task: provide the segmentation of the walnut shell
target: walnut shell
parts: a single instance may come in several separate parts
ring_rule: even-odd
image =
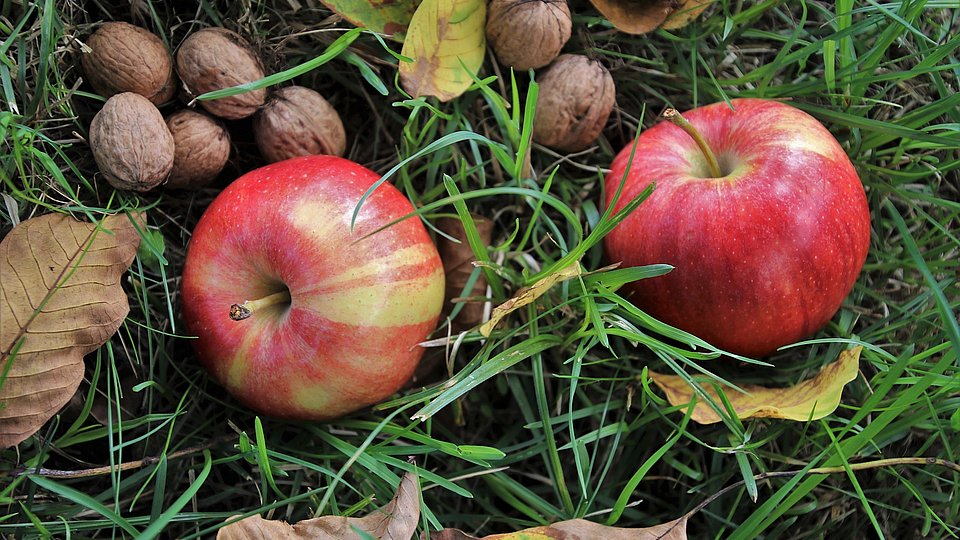
[[[254,123],[254,134],[257,145],[265,159],[270,162],[274,162],[305,155],[323,154],[343,156],[346,148],[346,137],[344,127],[336,110],[318,93],[311,89],[299,86],[290,86],[276,92],[266,106],[256,117]]]
[[[117,189],[143,191],[151,189],[166,180],[173,166],[174,158],[174,140],[157,107],[146,98],[135,93],[127,92],[111,96],[90,124],[89,141],[96,163],[106,179]]]
[[[104,24],[88,38],[86,44],[92,50],[81,55],[81,64],[88,80],[96,91],[106,98],[122,92],[133,92],[143,96],[158,105],[172,99],[176,89],[176,78],[173,67],[173,59],[166,46],[160,38],[146,29],[123,22],[109,22]]]
[[[175,112],[166,119],[166,124],[174,139],[175,151],[173,167],[165,187],[177,189],[197,189],[206,185],[215,179],[224,168],[230,156],[230,135],[220,122],[204,114],[188,109]]]
[[[211,91],[260,80],[266,75],[260,59],[246,40],[238,34],[223,28],[206,28],[192,34],[183,41],[177,53],[177,69],[187,93],[192,97]],[[266,89],[259,89],[221,99],[199,101],[200,105],[213,115],[232,120],[248,117],[264,104],[266,97]]]
[[[585,149],[592,145],[605,126],[615,102],[615,87],[612,76],[602,64],[581,55],[564,54],[560,56],[539,78],[539,95],[533,127],[533,137],[534,141],[561,151],[574,152]]]
[[[500,63],[512,67],[516,70],[536,69],[545,66],[555,59],[571,36],[572,28],[571,12],[565,0],[492,0],[488,8],[488,15],[486,25],[486,37]]]

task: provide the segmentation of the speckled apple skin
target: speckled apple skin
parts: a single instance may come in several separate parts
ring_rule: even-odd
[[[849,158],[834,137],[815,118],[785,103],[758,99],[734,99],[731,107],[721,102],[684,113],[684,117],[699,130],[731,173],[723,179],[708,178],[706,160],[690,136],[667,121],[641,133],[623,190],[614,208],[619,209],[654,181],[655,192],[604,240],[609,258],[630,267],[664,262],[676,266],[670,274],[629,284],[625,289],[632,303],[662,321],[692,333],[729,352],[758,358],[813,334],[830,320],[854,285],[866,258],[870,240],[870,216],[863,186]],[[630,159],[631,145],[617,155],[606,178],[606,203],[609,207]]]
[[[397,391],[411,376],[423,352],[417,345],[435,329],[444,295],[444,273],[436,248],[419,219],[408,219],[364,239],[368,233],[414,210],[410,202],[393,186],[385,182],[364,203],[352,232],[349,223],[359,199],[380,176],[346,159],[332,156],[311,156],[279,162],[253,171],[231,183],[202,215],[190,242],[182,280],[182,312],[198,357],[213,377],[239,400],[257,412],[277,417],[319,420],[334,418],[377,402]],[[290,290],[291,303],[258,310],[248,319],[235,321],[228,316],[231,305],[278,292],[285,286]]]

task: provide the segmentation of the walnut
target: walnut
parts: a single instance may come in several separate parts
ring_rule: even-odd
[[[133,92],[145,97],[157,105],[170,100],[175,93],[176,85],[172,56],[161,39],[146,29],[123,22],[109,22],[104,24],[88,38],[86,44],[91,50],[81,55],[81,64],[88,80],[96,91],[106,98],[122,92]]]
[[[535,69],[545,66],[555,59],[571,36],[572,27],[571,14],[566,0],[492,0],[489,6],[486,27],[486,35],[489,43],[500,62],[517,70]]]
[[[293,157],[317,154],[324,154],[342,156],[346,148],[346,137],[344,127],[336,110],[318,93],[311,89],[299,86],[290,86],[276,92],[266,106],[256,117],[254,123],[254,133],[257,145],[265,159],[270,162],[280,161]]]
[[[574,152],[586,149],[596,140],[606,124],[615,102],[615,86],[611,75],[607,69],[598,62],[581,55],[564,54],[560,56],[539,78],[539,95],[533,127],[533,140],[539,143],[563,151]]]
[[[174,140],[157,107],[146,98],[134,93],[126,92],[113,95],[94,118],[90,126],[89,141],[96,163],[106,179],[117,189],[141,191],[146,191],[162,183],[170,173],[174,160]]]
[[[196,32],[184,40],[177,53],[177,69],[188,95],[194,97],[207,92],[251,82],[261,79],[266,75],[260,59],[246,40],[238,34],[223,28],[207,28]],[[221,99],[199,101],[200,105],[214,115],[228,119],[240,119],[251,115],[265,103],[266,89],[259,89]]]
[[[186,108],[171,115],[166,119],[166,124],[173,136],[175,148],[173,168],[165,187],[177,189],[197,189],[206,185],[216,178],[223,169],[229,158],[231,146],[229,133],[220,122],[204,114]]]

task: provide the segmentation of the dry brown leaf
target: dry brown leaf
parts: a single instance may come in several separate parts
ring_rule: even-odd
[[[495,327],[505,316],[518,309],[531,303],[544,294],[556,284],[583,274],[583,269],[579,262],[575,261],[574,263],[541,279],[529,287],[522,290],[514,297],[493,309],[490,319],[480,327],[479,332],[485,337],[489,337]]]
[[[771,388],[754,385],[740,386],[748,393],[742,393],[726,387],[723,392],[740,418],[759,417],[803,421],[820,419],[832,413],[838,407],[844,386],[857,377],[861,346],[841,352],[838,359],[825,367],[814,377],[789,388]],[[678,376],[649,372],[654,383],[664,391],[669,402],[674,406],[688,404],[693,396],[693,390],[686,381]],[[702,424],[716,423],[721,420],[714,410],[702,400],[697,401],[691,419]],[[703,385],[705,391],[716,403],[722,403],[714,385]]]
[[[647,528],[625,528],[611,527],[580,519],[566,521],[546,526],[532,528],[512,533],[490,535],[479,539],[456,529],[445,529],[430,535],[430,540],[591,540],[595,539],[612,540],[687,540],[686,528],[687,516],[673,521]]]
[[[697,17],[712,3],[717,0],[686,0],[680,7],[663,22],[662,28],[666,30],[672,30],[680,28],[688,24]]]
[[[49,214],[24,221],[0,241],[0,372],[9,369],[0,387],[0,448],[14,446],[34,433],[70,400],[83,377],[83,356],[97,349],[116,332],[129,310],[126,294],[120,286],[120,279],[133,261],[140,239],[135,226],[127,215],[114,215],[103,219],[101,228],[60,214]]]
[[[436,226],[441,231],[460,242],[456,243],[443,237],[438,237],[437,245],[446,275],[446,294],[445,311],[449,312],[456,304],[452,302],[459,297],[471,297],[484,296],[487,283],[482,273],[475,282],[471,290],[464,292],[465,287],[474,269],[472,262],[477,258],[468,243],[463,225],[459,218],[445,217],[437,220]],[[465,301],[454,323],[454,332],[478,325],[482,320],[484,303],[476,301]],[[483,245],[488,246],[492,240],[493,221],[474,214],[473,219]]]
[[[441,101],[448,101],[462,94],[473,82],[473,77],[481,67],[486,49],[485,29],[486,13],[486,0],[423,0],[411,19],[401,53],[413,62],[400,61],[399,72],[402,86],[412,97],[435,96]]]
[[[633,0],[591,0],[592,4],[619,30],[631,34],[644,34],[662,27],[666,29],[674,29],[679,28],[687,24],[699,15],[713,0],[645,0],[641,1]]]
[[[293,525],[278,520],[266,520],[258,516],[251,516],[221,528],[216,536],[217,540],[258,540],[262,539],[281,540],[350,540],[362,538],[354,531],[359,530],[379,540],[410,540],[416,531],[420,513],[420,504],[418,478],[415,473],[407,472],[403,477],[394,497],[388,504],[364,517],[350,518],[339,516],[327,516],[301,521]],[[233,516],[226,521],[234,520],[238,516]]]

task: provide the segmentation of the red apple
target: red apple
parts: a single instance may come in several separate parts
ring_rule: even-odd
[[[333,418],[377,402],[397,391],[411,376],[423,352],[417,345],[435,329],[444,295],[444,273],[435,245],[418,219],[407,219],[364,239],[367,234],[414,210],[411,204],[392,184],[382,184],[364,203],[351,232],[351,218],[359,199],[380,176],[356,163],[335,156],[311,156],[282,161],[250,172],[230,184],[207,209],[193,232],[183,273],[181,294],[184,320],[193,336],[196,353],[211,375],[240,401],[256,411],[276,417],[323,420]]]
[[[641,133],[617,209],[655,181],[654,193],[604,239],[609,259],[633,266],[667,262],[676,268],[666,275],[628,285],[629,300],[658,319],[692,333],[729,352],[758,358],[814,333],[828,322],[850,291],[864,263],[869,246],[870,220],[864,189],[851,162],[834,137],[813,117],[785,103],[758,99],[734,99],[730,105],[719,103],[695,109],[675,119],[679,124],[684,117],[694,129],[687,131],[667,121]],[[617,155],[606,178],[606,203],[609,207],[630,160],[631,144]],[[713,172],[707,157],[712,148],[720,174]],[[694,138],[702,134],[703,150]]]

